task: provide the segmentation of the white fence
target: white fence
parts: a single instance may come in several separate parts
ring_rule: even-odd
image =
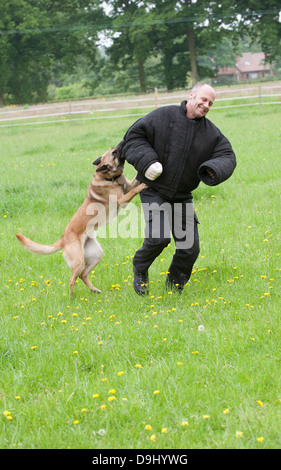
[[[151,110],[169,104],[179,104],[180,101],[187,98],[188,92],[184,91],[175,93],[158,93],[157,88],[153,93],[124,100],[119,100],[115,98],[98,99],[90,99],[60,103],[52,103],[43,105],[31,106],[26,109],[22,107],[14,107],[13,109],[5,108],[0,111],[0,128],[4,127],[48,124],[77,121],[82,121],[100,119],[112,119],[138,117],[142,116]],[[219,109],[267,105],[268,104],[281,104],[281,85],[277,84],[270,85],[250,86],[246,88],[224,89],[216,89],[216,100],[212,110]]]

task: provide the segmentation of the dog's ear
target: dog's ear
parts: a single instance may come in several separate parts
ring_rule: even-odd
[[[93,162],[93,165],[99,165],[101,161],[101,157],[98,158],[98,159]]]
[[[121,159],[125,159],[122,153],[122,152],[125,142],[123,139],[115,148],[115,150],[113,152],[119,160]]]
[[[110,169],[109,165],[105,164],[101,166],[102,167],[97,168],[96,172],[106,172]]]

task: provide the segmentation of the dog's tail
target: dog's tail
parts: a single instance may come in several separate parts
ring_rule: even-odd
[[[52,254],[58,251],[62,248],[62,241],[61,239],[55,243],[51,245],[45,245],[39,244],[35,242],[20,234],[16,234],[17,239],[18,239],[23,246],[29,251],[35,253],[43,255],[47,255]]]

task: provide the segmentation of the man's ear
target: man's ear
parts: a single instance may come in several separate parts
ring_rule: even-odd
[[[96,172],[107,172],[109,169],[109,165],[107,164],[102,165],[101,167],[97,168]]]
[[[99,165],[101,161],[101,157],[98,158],[98,159],[93,162],[93,165]]]

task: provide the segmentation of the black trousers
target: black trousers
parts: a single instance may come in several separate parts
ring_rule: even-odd
[[[169,268],[166,282],[173,284],[177,284],[181,287],[189,280],[194,264],[200,252],[198,228],[198,220],[195,214],[193,204],[191,199],[179,202],[169,202],[156,192],[149,188],[140,193],[145,222],[145,238],[142,246],[136,253],[133,260],[133,266],[137,272],[146,272],[155,259],[171,241],[171,233],[175,241],[176,249]]]

